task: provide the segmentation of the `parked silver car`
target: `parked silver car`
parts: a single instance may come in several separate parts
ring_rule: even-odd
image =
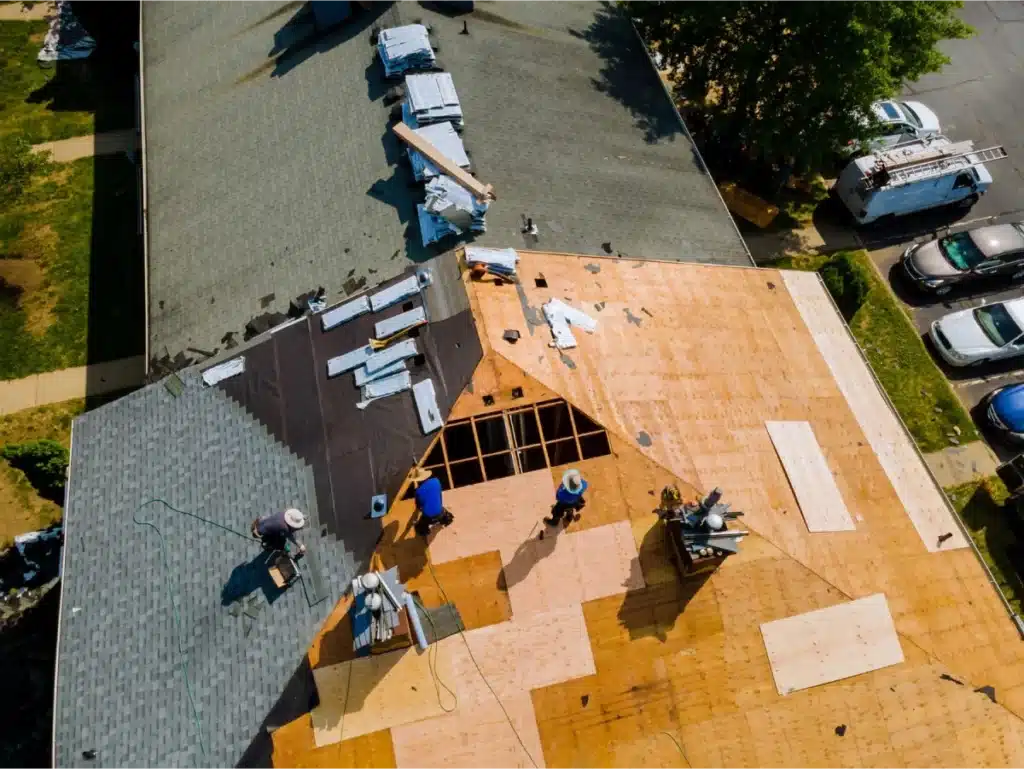
[[[950,313],[933,322],[930,328],[930,336],[934,346],[944,360],[952,366],[965,366],[1024,355],[1024,297]]]
[[[920,289],[939,295],[947,294],[954,286],[994,279],[1007,283],[1024,277],[1024,222],[984,226],[952,234],[931,241],[910,245],[900,259],[906,276]]]

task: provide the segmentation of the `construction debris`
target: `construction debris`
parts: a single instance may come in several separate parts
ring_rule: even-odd
[[[392,640],[396,633],[402,634],[404,623],[404,636],[409,636],[408,619],[404,621],[406,588],[399,582],[397,566],[383,572],[370,572],[352,581],[352,590],[355,601],[352,610],[353,650],[357,652]]]
[[[428,36],[428,29],[419,23],[381,30],[378,35],[377,47],[387,78],[402,77],[407,71],[430,69],[435,66],[436,57]]]
[[[576,339],[570,329],[570,325],[578,327],[590,333],[595,332],[598,322],[588,315],[557,299],[550,299],[542,308],[544,315],[548,322],[554,338],[553,345],[560,349],[571,349],[577,346]]]
[[[720,502],[723,490],[716,488],[701,502],[685,503],[678,488],[673,485],[664,488],[661,495],[661,504],[654,511],[665,526],[665,533],[678,568],[682,576],[706,572],[716,569],[726,557],[739,552],[739,541],[750,533],[745,531],[728,531],[728,521],[743,516],[743,512],[730,512],[728,504]]]
[[[462,140],[451,122],[446,121],[413,130],[415,134],[427,140],[451,161],[464,169],[468,169],[471,165]],[[420,152],[409,146],[408,153],[414,177],[418,181],[426,181],[442,174],[440,169]]]
[[[464,124],[461,105],[450,73],[409,74],[406,78],[407,97],[403,107],[403,118],[412,128],[450,120],[460,130]]]
[[[467,246],[464,251],[467,266],[482,265],[492,274],[510,277],[516,275],[516,266],[519,259],[518,253],[512,248],[500,249],[487,248],[472,246]]]

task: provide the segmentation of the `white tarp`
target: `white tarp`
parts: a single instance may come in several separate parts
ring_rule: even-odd
[[[571,330],[570,325],[578,327],[590,333],[595,332],[598,322],[588,315],[557,299],[553,299],[544,304],[542,309],[552,331],[555,346],[560,349],[570,349],[577,346],[576,340]]]

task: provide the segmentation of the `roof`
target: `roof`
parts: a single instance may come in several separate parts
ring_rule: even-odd
[[[481,180],[493,184],[500,199],[491,206],[482,243],[527,245],[520,233],[526,216],[540,227],[535,247],[578,253],[621,253],[655,258],[750,264],[746,248],[629,24],[608,7],[594,3],[560,3],[549,7],[526,2],[480,7],[468,15],[450,18],[412,4],[377,5],[327,34],[305,41],[313,22],[292,4],[153,4],[142,11],[147,170],[149,331],[151,357],[216,350],[227,332],[240,333],[247,320],[268,310],[284,311],[291,298],[322,285],[331,301],[400,273],[412,261],[423,260],[414,205],[422,195],[398,164],[402,149],[388,130],[387,90],[368,40],[370,27],[429,20],[441,42],[440,61],[451,74],[466,115],[465,142]]]
[[[412,464],[433,439],[422,432],[412,396],[404,392],[357,409],[360,392],[350,374],[327,378],[327,359],[366,345],[377,323],[402,313],[408,304],[425,307],[431,322],[413,332],[421,356],[408,363],[413,381],[433,380],[440,410],[447,413],[480,360],[481,348],[454,258],[445,257],[424,265],[433,281],[422,293],[324,332],[319,315],[301,318],[266,334],[234,353],[244,358],[244,372],[207,388],[194,367],[180,373],[180,390],[170,378],[78,417],[73,424],[70,476],[65,509],[65,537],[55,719],[56,765],[154,766],[230,765],[266,761],[267,731],[308,710],[314,695],[306,654],[310,640],[369,557],[382,529],[380,520],[367,520],[373,494],[397,495]],[[305,511],[310,520],[301,537],[309,550],[300,563],[302,583],[282,592],[270,585],[263,554],[248,532],[254,518],[292,507]]]
[[[710,765],[1019,765],[1024,759],[1024,656],[1019,633],[958,522],[882,394],[816,274],[519,251],[519,285],[471,282],[469,293],[485,353],[470,386],[454,406],[445,435],[460,418],[477,425],[499,413],[542,411],[561,398],[585,416],[587,429],[568,433],[567,446],[595,425],[607,434],[609,452],[569,461],[591,483],[580,521],[538,540],[539,521],[566,466],[552,462],[445,492],[455,522],[424,544],[399,533],[412,515],[411,502],[396,502],[377,554],[381,568],[398,565],[401,579],[429,607],[452,601],[466,625],[464,637],[446,637],[431,652],[431,668],[456,697],[439,692],[414,651],[357,661],[335,637],[348,621],[343,599],[309,650],[320,704],[274,734],[274,765],[334,766],[675,764]],[[690,497],[719,485],[750,534],[716,572],[680,580],[651,511],[661,487],[673,481]],[[807,422],[853,522],[853,530],[810,533],[799,500],[800,487],[782,464],[767,422]],[[555,350],[538,308],[555,296],[597,320],[593,334],[575,328],[576,349]],[[806,656],[786,662],[805,678],[833,665],[846,671],[841,679],[784,686],[781,661],[768,657],[770,643]],[[852,653],[828,663],[829,648],[803,649],[777,621],[792,619],[828,643],[851,643]],[[880,606],[887,621],[879,625],[840,625],[854,608],[866,623]],[[348,671],[360,705],[348,707],[349,692],[332,684]],[[503,337],[506,328],[521,331],[514,344]],[[436,448],[422,463],[439,462]]]

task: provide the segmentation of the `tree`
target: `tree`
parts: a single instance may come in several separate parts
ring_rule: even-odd
[[[863,122],[872,102],[896,95],[904,83],[940,69],[949,59],[935,47],[939,40],[968,37],[974,31],[954,15],[961,3],[881,0],[877,2],[625,2],[625,6],[650,46],[660,55],[687,112],[697,112],[706,130],[706,138],[730,153],[744,152],[771,164],[796,166],[800,170],[815,167],[850,140],[865,140],[871,137],[876,124]]]
[[[31,484],[42,497],[63,504],[63,500],[69,456],[68,450],[54,440],[41,439],[18,444],[6,444],[0,451],[0,455],[13,467],[23,472]]]

